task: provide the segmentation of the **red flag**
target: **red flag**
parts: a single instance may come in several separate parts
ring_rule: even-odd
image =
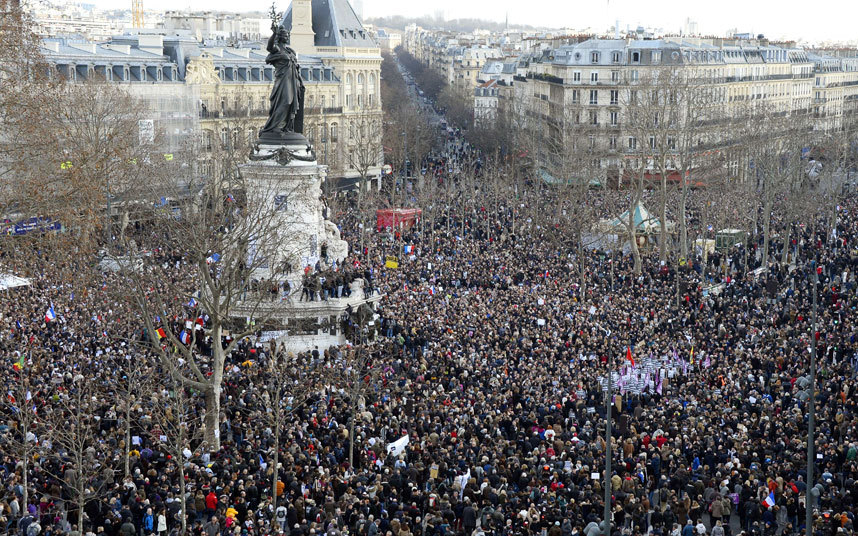
[[[165,332],[163,328],[160,328],[156,330],[156,334],[157,334],[159,339],[165,338],[166,336]]]
[[[627,348],[626,359],[631,362],[632,366],[635,366],[635,362],[629,345]]]

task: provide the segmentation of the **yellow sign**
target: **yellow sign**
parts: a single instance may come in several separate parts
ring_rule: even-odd
[[[172,161],[173,159],[173,154],[164,154],[165,160],[168,161]]]
[[[393,269],[397,269],[399,265],[397,257],[393,256],[387,256],[386,258],[385,267]]]

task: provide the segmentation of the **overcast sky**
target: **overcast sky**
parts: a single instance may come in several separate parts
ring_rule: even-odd
[[[723,35],[726,30],[736,28],[742,32],[762,33],[771,38],[858,41],[857,6],[855,0],[708,0],[433,0],[429,1],[407,0],[363,0],[364,16],[399,15],[411,16],[432,15],[441,10],[447,19],[466,17],[502,21],[508,12],[510,24],[521,23],[537,26],[606,29],[619,19],[621,28],[639,26],[660,27],[671,32],[678,31],[687,17],[696,21],[701,33]],[[146,9],[249,10],[267,11],[270,0],[255,0],[251,2],[237,2],[233,0],[143,0]],[[130,0],[85,0],[106,7],[124,7],[130,4]],[[278,8],[284,10],[289,6],[290,0],[277,0]]]
[[[620,28],[639,25],[661,27],[668,31],[678,31],[688,16],[698,22],[700,32],[721,35],[730,28],[757,33],[763,33],[771,37],[799,37],[811,40],[825,39],[858,40],[856,20],[858,5],[854,0],[739,0],[700,1],[696,0],[438,0],[431,2],[419,2],[411,0],[363,0],[365,17],[391,13],[409,15],[434,14],[436,10],[443,9],[446,18],[473,17],[502,21],[508,11],[510,23],[518,22],[538,26],[566,26],[574,28],[592,27],[600,30],[613,25],[616,19],[620,19]]]

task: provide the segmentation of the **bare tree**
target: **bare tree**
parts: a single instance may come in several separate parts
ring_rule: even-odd
[[[281,437],[291,415],[304,407],[311,401],[317,399],[324,386],[330,383],[332,370],[320,362],[313,362],[308,354],[296,354],[287,350],[283,343],[279,344],[272,339],[266,360],[260,369],[260,381],[266,382],[266,392],[262,395],[267,423],[273,435],[273,441],[267,461],[271,468],[272,510],[277,511],[277,485],[280,475],[278,469],[280,461]]]
[[[80,530],[85,530],[85,507],[91,501],[100,499],[107,490],[106,481],[103,477],[105,469],[109,469],[112,458],[109,447],[101,436],[95,407],[102,402],[103,393],[98,391],[94,382],[88,380],[81,372],[73,380],[72,388],[68,391],[60,394],[57,401],[51,404],[51,410],[44,416],[51,431],[49,435],[50,447],[45,448],[57,462],[53,467],[59,468],[52,476],[61,482],[68,493],[77,513],[77,524]]]
[[[642,262],[638,240],[638,227],[634,219],[642,200],[647,178],[652,169],[652,162],[647,149],[641,145],[648,142],[648,136],[657,111],[652,103],[653,94],[647,94],[645,85],[642,89],[637,83],[631,82],[623,96],[626,100],[624,123],[629,134],[628,145],[623,149],[627,154],[619,171],[619,183],[628,190],[628,219],[623,222],[633,258],[635,275],[642,272]]]
[[[121,422],[124,438],[123,469],[125,478],[130,475],[130,464],[132,444],[132,428],[139,424],[133,407],[139,404],[143,395],[153,388],[153,378],[151,374],[151,364],[147,360],[134,358],[129,354],[122,361],[115,387],[116,392],[119,397],[119,408],[121,412]]]
[[[34,366],[38,366],[33,361],[33,352],[19,350],[13,355],[16,360],[14,366],[17,377],[2,402],[6,414],[10,416],[9,423],[13,426],[2,437],[3,450],[14,456],[21,464],[20,475],[16,474],[12,479],[18,481],[22,488],[22,499],[21,512],[26,512],[30,497],[29,473],[36,454],[43,450],[40,446],[43,426],[38,414],[38,404],[43,403],[38,392],[34,395],[31,389],[36,389],[35,384],[31,383],[31,375]]]
[[[779,200],[784,200],[788,194],[798,192],[802,187],[805,165],[802,157],[803,151],[811,142],[808,118],[803,112],[789,114],[775,110],[771,107],[760,105],[750,110],[752,120],[759,126],[749,128],[747,139],[749,146],[749,168],[761,201],[763,240],[762,262],[765,267],[769,261],[769,254],[772,231],[772,219]],[[788,202],[779,205],[782,210],[789,211],[790,206]],[[789,231],[786,227],[784,240],[788,240]]]
[[[342,389],[349,408],[349,467],[354,469],[354,455],[356,444],[355,429],[358,423],[361,406],[366,403],[366,396],[374,388],[381,371],[372,355],[364,345],[346,350],[339,377],[335,382]]]
[[[50,88],[51,98],[39,106],[21,111],[26,116],[27,128],[16,129],[14,133],[22,143],[11,162],[14,167],[22,171],[11,192],[17,211],[23,215],[48,217],[61,221],[78,239],[80,245],[90,244],[105,228],[109,239],[112,232],[110,225],[112,214],[121,204],[127,206],[141,195],[140,186],[163,171],[164,157],[157,143],[148,143],[140,137],[139,120],[145,116],[141,103],[131,97],[120,87],[108,83],[88,82],[57,84]]]
[[[362,252],[365,245],[365,234],[368,222],[363,219],[364,205],[368,191],[368,181],[371,169],[380,167],[383,160],[383,155],[380,151],[382,135],[382,126],[379,118],[373,115],[365,114],[353,119],[349,127],[348,151],[349,165],[359,173],[359,183],[357,199],[357,212],[360,218],[360,247]]]
[[[185,463],[194,449],[194,445],[200,440],[202,425],[195,410],[193,397],[179,375],[169,373],[161,377],[161,384],[155,388],[148,398],[147,408],[153,427],[151,431],[151,441],[169,454],[178,474],[179,489],[180,493],[179,500],[181,505],[180,534],[184,536],[187,532],[187,490],[185,476]],[[159,364],[156,359],[150,366],[157,367]]]

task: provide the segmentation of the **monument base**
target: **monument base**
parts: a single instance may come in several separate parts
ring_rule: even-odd
[[[259,133],[259,145],[288,146],[308,146],[309,144],[307,138],[300,133],[294,132],[276,132],[260,130]]]
[[[255,247],[266,251],[264,262],[256,262],[251,270],[253,280],[278,283],[279,288],[284,288],[283,281],[288,281],[291,291],[287,297],[282,291],[263,298],[258,292],[243,298],[233,311],[235,319],[252,319],[277,326],[267,335],[287,343],[289,348],[298,351],[321,349],[355,339],[347,335],[342,321],[349,311],[371,310],[379,295],[364,295],[362,278],[352,281],[350,297],[323,299],[316,294],[312,302],[300,301],[305,271],[313,274],[318,266],[323,273],[335,265],[340,269],[348,254],[348,243],[343,240],[336,225],[327,218],[327,208],[320,186],[327,173],[327,167],[317,163],[311,147],[307,143],[273,144],[261,138],[247,162],[238,167],[247,189],[247,202],[262,208],[263,213],[274,215],[276,232],[268,238],[270,247]]]

